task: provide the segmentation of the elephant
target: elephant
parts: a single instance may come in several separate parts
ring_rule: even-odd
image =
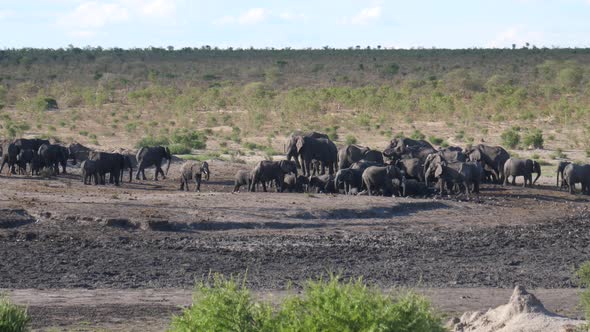
[[[66,174],[67,161],[71,159],[73,160],[72,164],[76,164],[76,160],[74,155],[70,155],[69,149],[60,145],[54,144],[44,144],[39,147],[38,154],[44,165],[48,168],[53,169],[54,174],[59,174],[59,165],[63,166],[62,167],[62,173]]]
[[[235,179],[233,192],[239,192],[240,187],[245,185],[248,188],[250,188],[251,182],[251,173],[248,171],[243,170],[239,170],[236,174],[234,178]]]
[[[200,187],[202,179],[203,173],[205,176],[205,180],[209,182],[210,174],[208,163],[205,161],[201,163],[197,162],[186,162],[182,165],[181,170],[181,179],[180,190],[184,190],[189,191],[189,186],[190,180],[195,180],[195,192],[200,192]]]
[[[491,171],[495,183],[503,183],[504,179],[504,163],[510,158],[510,154],[503,148],[499,146],[488,146],[483,144],[479,144],[474,147],[468,148],[464,151],[470,161],[477,161],[482,162],[486,171]]]
[[[393,165],[389,165],[387,166],[373,166],[366,168],[362,174],[363,187],[367,190],[368,195],[371,196],[376,192],[381,191],[384,196],[390,196],[395,195],[400,196],[399,188],[394,188],[392,180],[396,179],[401,182],[401,171]]]
[[[404,197],[426,196],[429,194],[429,190],[425,183],[421,181],[415,179],[407,178],[402,172],[401,188],[401,192]]]
[[[15,174],[15,165],[17,164],[18,160],[17,160],[20,149],[15,143],[5,143],[2,148],[2,164],[0,167],[0,174],[6,163],[8,166],[8,174]]]
[[[424,159],[428,154],[433,153],[437,151],[430,143],[424,140],[416,140],[404,137],[395,138],[390,141],[390,143],[383,152],[384,156],[394,160],[406,158],[417,158]]]
[[[89,155],[92,150],[89,148],[78,143],[73,143],[68,146],[71,155],[73,155],[76,160],[81,161],[87,160],[89,157]]]
[[[311,161],[311,175],[314,176],[317,174],[318,175],[320,175],[321,169],[321,162],[315,159]]]
[[[282,192],[283,182],[284,176],[289,173],[293,173],[297,176],[297,169],[295,161],[282,160],[280,161],[260,161],[256,167],[251,171],[251,178],[250,191],[254,192],[257,184],[261,182],[264,192],[267,192],[266,182],[273,180],[276,186],[277,192]]]
[[[138,169],[136,175],[136,180],[140,180],[138,179],[141,172],[143,180],[147,179],[145,175],[145,168],[152,166],[156,166],[155,175],[155,181],[158,181],[158,174],[162,175],[163,179],[165,179],[168,173],[172,159],[172,156],[168,147],[156,146],[152,147],[143,147],[137,152],[136,157],[138,165]],[[162,159],[166,159],[168,163],[165,174],[161,167]]]
[[[106,174],[109,173],[111,181],[114,181],[115,185],[119,186],[120,179],[121,175],[121,170],[124,166],[124,156],[118,153],[114,153],[100,152],[92,151],[89,155],[89,160],[92,160],[96,162],[96,170],[100,178],[100,184],[104,185],[105,183]]]
[[[354,163],[363,160],[373,161],[382,164],[384,163],[383,158],[383,154],[377,150],[373,150],[368,147],[361,146],[361,145],[352,144],[338,150],[338,169],[348,168]]]
[[[51,144],[49,140],[43,139],[27,139],[21,138],[15,140],[14,143],[19,149],[19,151],[22,149],[30,149],[36,151],[38,151],[41,146],[45,144],[50,145]]]
[[[442,196],[444,189],[444,185],[446,184],[448,188],[460,188],[462,184],[466,196],[469,197],[469,192],[479,193],[479,190],[481,178],[481,167],[476,163],[458,162],[448,163],[445,161],[440,162],[434,170],[434,177],[438,179],[439,195]],[[450,186],[451,183],[454,186]]]
[[[572,163],[568,161],[560,161],[558,165],[556,173],[557,173],[557,178],[556,185],[560,190],[566,187],[566,183],[565,179],[563,175],[564,170],[567,165],[568,165]],[[559,180],[560,178],[560,174],[562,179],[561,184]]]
[[[35,153],[31,162],[31,175],[39,175],[41,170],[46,166],[37,153]]]
[[[565,179],[566,185],[569,189],[569,194],[575,194],[575,183],[581,183],[582,189],[582,194],[590,194],[590,164],[582,165],[573,164],[569,164],[564,168],[563,175],[563,179]]]
[[[297,180],[299,176],[297,176],[292,173],[290,173],[285,175],[283,179],[283,183],[282,187],[283,191],[286,190],[291,193],[295,191],[295,192],[299,191],[297,189]]]
[[[287,146],[285,150],[287,160],[290,161],[293,157],[298,168],[301,168],[302,161],[301,164],[299,160],[300,156],[296,145],[297,143],[298,137],[320,138],[329,139],[328,135],[321,133],[315,132],[311,132],[303,134],[295,132],[290,135],[289,140]]]
[[[460,147],[448,147],[438,151],[437,154],[441,155],[445,161],[450,162],[466,162],[468,158],[467,156]]]
[[[334,189],[337,194],[342,187],[345,195],[349,195],[353,193],[354,188],[358,194],[362,189],[362,175],[365,169],[371,166],[356,168],[346,168],[338,170],[334,178]]]
[[[309,177],[308,191],[315,190],[316,193],[336,193],[334,185],[335,177],[329,174],[324,174],[326,175],[315,176]]]
[[[414,179],[423,182],[424,180],[424,166],[419,158],[413,158],[409,159],[401,159],[396,162],[395,165],[397,167],[403,172],[404,172],[406,177],[410,179]]]
[[[91,160],[87,159],[87,160],[82,161],[81,165],[83,182],[86,186],[86,184],[91,184],[92,180],[94,180],[94,185],[98,185],[99,180],[100,176],[97,169],[97,163],[95,160]]]
[[[23,174],[27,174],[27,163],[30,167],[31,171],[31,176],[32,174],[32,169],[31,164],[37,153],[34,150],[30,149],[21,149],[18,155],[17,156],[17,164],[19,168],[19,173]]]
[[[334,143],[328,139],[324,138],[315,138],[303,136],[298,136],[296,139],[296,144],[297,152],[302,160],[303,162],[302,167],[302,175],[311,175],[311,161],[315,159],[322,163],[322,169],[321,174],[324,174],[326,166],[329,170],[329,174],[334,174],[334,171],[337,166],[337,149]]]
[[[503,185],[506,185],[508,182],[508,178],[512,175],[512,185],[515,185],[515,178],[518,176],[523,176],[524,180],[523,187],[526,187],[528,181],[529,186],[533,186],[541,175],[541,168],[540,164],[536,161],[529,159],[508,158],[504,165],[504,180]],[[532,173],[538,173],[534,181],[532,179]]]

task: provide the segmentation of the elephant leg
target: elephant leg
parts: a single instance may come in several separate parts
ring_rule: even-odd
[[[266,181],[260,181],[262,182],[263,192],[267,192]]]
[[[181,176],[180,186],[179,190],[183,191],[185,188],[185,181],[184,176]]]
[[[195,191],[198,192],[200,192],[201,178],[201,176],[200,175],[195,177],[195,183],[196,187]]]
[[[135,180],[140,180],[139,176],[140,174],[143,170],[143,166],[141,162],[140,163],[138,166],[138,167],[135,178],[137,179]]]

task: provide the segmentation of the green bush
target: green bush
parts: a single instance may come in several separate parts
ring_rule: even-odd
[[[441,318],[433,309],[426,298],[411,292],[400,293],[395,295],[385,295],[379,289],[368,286],[360,278],[344,282],[337,276],[331,275],[326,279],[307,282],[301,295],[288,295],[274,311],[269,304],[255,302],[250,292],[244,285],[242,280],[215,275],[197,285],[193,299],[193,304],[180,315],[173,318],[171,331],[283,331],[296,332],[319,331],[375,331],[440,332],[445,331]]]
[[[270,319],[271,310],[269,306],[255,303],[251,294],[242,281],[233,278],[227,279],[220,275],[215,275],[197,284],[193,297],[193,304],[180,315],[173,318],[171,331],[183,332],[188,331],[232,331],[249,332],[262,331],[265,323]]]
[[[350,134],[347,134],[345,138],[345,144],[349,145],[352,144],[356,144],[357,142],[357,138],[354,136]]]
[[[535,129],[530,131],[524,136],[523,140],[523,144],[527,147],[531,146],[536,149],[542,149],[544,145],[544,141],[542,131],[539,129]]]
[[[160,137],[149,136],[145,137],[144,137],[136,143],[136,148],[148,147],[153,146],[166,146],[170,143],[167,137]]]
[[[410,137],[411,138],[417,140],[423,140],[427,137],[424,134],[417,129],[416,128]]]
[[[176,129],[172,134],[170,138],[170,143],[182,144],[190,148],[195,149],[206,149],[206,142],[207,138],[204,133],[196,131],[188,130],[184,130]]]
[[[171,154],[179,155],[184,154],[189,154],[192,152],[191,148],[183,144],[174,143],[167,146],[170,150]]]
[[[429,136],[428,140],[433,144],[436,145],[441,145],[444,141],[444,139],[436,137],[437,136]]]
[[[30,317],[29,317],[26,309],[16,305],[12,304],[10,300],[4,295],[0,294],[0,331],[7,332],[19,332],[28,330],[27,326],[30,321]]]
[[[516,148],[519,144],[520,142],[520,134],[513,128],[505,130],[501,135],[502,144],[512,149]]]

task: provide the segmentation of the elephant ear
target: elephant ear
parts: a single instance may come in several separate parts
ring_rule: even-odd
[[[434,176],[437,178],[441,177],[443,173],[443,165],[441,164],[439,164],[436,169],[435,172]]]

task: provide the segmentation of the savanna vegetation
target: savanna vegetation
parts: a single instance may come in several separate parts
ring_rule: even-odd
[[[503,134],[510,147],[541,147],[566,128],[568,132],[564,148],[590,150],[590,49],[550,49],[544,48],[448,50],[440,49],[388,50],[379,47],[352,47],[348,49],[219,49],[207,46],[175,50],[171,48],[124,49],[80,48],[72,46],[64,49],[8,49],[0,51],[0,119],[4,135],[10,137],[32,133],[100,145],[104,140],[133,137],[132,145],[142,145],[148,142],[168,143],[178,154],[205,147],[205,139],[179,139],[178,135],[197,137],[216,137],[221,152],[229,148],[250,150],[241,140],[246,137],[266,135],[254,148],[271,153],[273,138],[296,129],[325,131],[343,142],[354,142],[361,132],[388,138],[398,133],[397,125],[425,121],[444,121],[449,132],[444,138],[424,132],[438,143],[470,143],[477,139],[501,134],[492,127],[510,128],[516,124],[523,129]],[[546,127],[556,131],[551,133],[543,132]],[[544,128],[533,132],[540,122]]]
[[[444,331],[441,317],[435,312],[426,298],[411,292],[399,292],[395,294],[383,294],[381,290],[368,286],[360,279],[344,281],[337,276],[332,275],[327,278],[308,282],[301,295],[287,295],[278,306],[256,300],[240,278],[226,278],[220,275],[215,275],[197,284],[192,305],[181,314],[173,319],[171,331],[309,331],[398,331],[429,332]]]

